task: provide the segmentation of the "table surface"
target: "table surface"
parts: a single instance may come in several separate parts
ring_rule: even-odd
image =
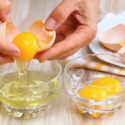
[[[62,87],[62,89],[59,95],[54,101],[52,104],[52,107],[54,107],[49,109],[49,110],[38,117],[34,119],[24,120],[26,119],[19,119],[13,118],[3,113],[1,108],[0,119],[0,124],[3,125],[125,125],[125,120],[124,116],[125,110],[125,106],[123,106],[122,110],[115,114],[113,117],[105,119],[93,119],[87,118],[80,114],[77,110],[75,105],[72,101],[68,95],[65,91],[64,87]],[[47,16],[60,0],[11,0],[12,4],[12,9],[11,13],[13,21],[15,22],[18,27],[22,30],[26,29],[26,27],[30,26],[31,22],[36,19],[41,18],[46,18]],[[88,70],[88,75],[93,75],[89,72]],[[86,52],[86,50],[82,52]]]

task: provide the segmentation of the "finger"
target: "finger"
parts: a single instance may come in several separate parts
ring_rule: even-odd
[[[13,59],[11,57],[0,54],[0,64],[8,63],[13,61]]]
[[[71,13],[72,15],[72,12],[76,10],[76,2],[75,1],[73,2],[70,0],[63,0],[53,11],[47,19],[45,25],[46,29],[49,30],[54,30],[58,28],[69,16]]]
[[[61,54],[57,56],[51,58],[48,60],[54,60],[61,59],[61,60],[71,56],[76,53],[79,49],[80,48],[77,48],[66,52],[63,54]]]
[[[4,13],[0,13],[0,21],[3,22],[8,21],[6,22],[11,22],[11,18],[9,14]]]
[[[0,53],[5,54],[3,55],[14,56],[19,56],[20,55],[20,51],[16,46],[9,42],[4,40],[5,39],[0,39]]]
[[[10,1],[8,0],[0,0],[0,10],[6,10],[8,13],[10,10]]]
[[[78,28],[73,34],[68,37],[63,41],[60,42],[56,44],[51,48],[40,55],[40,57],[39,57],[41,61],[43,61],[49,59],[50,59],[57,56],[61,54],[63,54],[69,50],[73,49],[75,50],[76,48],[80,48],[88,44],[92,39],[94,35],[93,34],[94,30],[93,32],[92,29],[90,27],[82,26]]]
[[[0,19],[2,22],[6,21],[10,22],[11,20],[9,13],[11,8],[10,5],[10,4],[9,0],[2,0],[0,6]]]

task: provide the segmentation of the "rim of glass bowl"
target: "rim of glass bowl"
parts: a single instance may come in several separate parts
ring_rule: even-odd
[[[55,63],[56,65],[58,65],[59,70],[56,76],[55,76],[51,79],[48,81],[45,82],[48,83],[48,84],[55,80],[56,79],[60,77],[62,73],[62,67],[61,64],[58,61],[49,61],[47,60],[48,62]],[[32,61],[38,61],[36,59],[33,59]],[[12,64],[16,62],[12,62],[8,64]],[[7,64],[3,64],[3,65],[7,65]],[[42,63],[39,63],[39,64],[42,64]],[[39,84],[38,86],[40,86]],[[45,62],[46,62],[46,61]],[[43,62],[44,63],[44,62]],[[2,65],[1,66],[2,66]],[[3,75],[2,75],[3,76]]]
[[[83,102],[96,105],[109,104],[111,99],[117,98],[118,100],[118,97],[122,97],[124,92],[125,92],[125,90],[124,88],[121,92],[108,98],[104,100],[94,101],[96,100],[91,100],[78,96],[74,95],[72,95],[80,101],[84,101]],[[64,69],[64,76],[68,77],[68,79],[70,79],[75,80],[69,76],[68,71],[70,69],[74,67],[75,69],[75,67],[79,68],[82,67],[82,63],[80,62],[81,56],[78,57],[67,63]],[[82,58],[85,59],[89,59],[89,57],[96,57],[97,59],[97,56],[103,56],[101,55],[106,56],[114,56],[116,58],[122,59],[121,58],[118,54],[107,54],[101,53],[99,54],[87,54]],[[105,88],[105,87],[93,85],[94,86],[101,88]],[[114,87],[117,85],[108,85],[110,86],[106,86],[109,87]],[[107,76],[111,76],[114,74],[109,74],[111,75],[104,75]],[[89,80],[87,81],[85,82],[88,83],[91,81]],[[124,83],[121,83],[122,87]],[[79,90],[81,89],[79,88],[78,88]],[[77,63],[76,61],[77,59]],[[117,74],[116,76],[118,76]],[[83,83],[85,83],[84,81]]]

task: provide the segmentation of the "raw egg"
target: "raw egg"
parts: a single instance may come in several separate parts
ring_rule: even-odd
[[[24,32],[20,32],[16,26],[12,23],[8,23],[8,22],[0,24],[0,37],[2,37],[7,40],[5,41],[11,42],[17,46],[20,50],[21,53],[18,59],[22,60],[27,61],[31,60],[36,54],[37,53],[45,50],[51,47],[54,43],[56,36],[56,32],[54,31],[47,31],[44,27],[44,21],[42,20],[38,20],[34,22],[33,23],[29,29]]]
[[[105,89],[103,88],[101,88],[97,86],[90,85],[88,86],[87,86],[80,90],[79,93],[81,97],[89,100],[93,100],[97,101],[104,100],[108,97],[108,95]]]
[[[93,82],[92,84],[97,86],[104,87],[108,93],[108,95],[112,95],[120,93],[122,91],[122,87],[120,83],[116,78],[112,77],[102,77],[104,78],[100,78],[94,81]]]
[[[22,32],[24,33],[17,34],[15,38],[13,39],[13,43],[20,49],[21,53],[19,57],[17,58],[20,60],[28,61],[34,58],[34,57],[38,50],[39,46],[39,42],[34,34],[27,32]]]
[[[118,94],[122,91],[122,87],[120,83],[116,78],[110,77],[103,77],[95,80],[89,85],[80,89],[79,94],[81,97],[89,100],[99,101],[104,100],[114,95]]]

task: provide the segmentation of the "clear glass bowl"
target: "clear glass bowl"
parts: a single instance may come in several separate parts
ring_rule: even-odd
[[[29,63],[29,64],[27,72],[27,80],[26,84],[25,81],[18,81],[18,77],[17,68],[15,64],[15,63],[4,64],[0,66],[0,100],[8,113],[16,117],[20,117],[25,116],[35,117],[38,113],[38,112],[46,109],[51,101],[55,98],[61,85],[61,83],[60,79],[62,70],[61,67],[60,63],[56,62],[48,61],[41,63],[40,63],[36,60],[34,60]]]
[[[88,64],[86,63],[88,66],[89,64],[89,62],[93,60],[91,59],[97,60],[96,55],[90,54],[84,57],[80,57],[73,61],[66,64],[68,65],[65,66],[64,75],[63,74],[64,78],[65,87],[67,91],[76,104],[79,111],[84,114],[93,118],[103,117],[106,116],[110,116],[114,114],[118,109],[120,109],[125,100],[125,87],[124,80],[125,82],[125,77],[118,76],[107,73],[99,72],[100,71],[88,70],[85,66],[83,69],[83,63],[88,62]],[[93,81],[103,77],[112,77],[117,78],[120,82],[120,86],[122,86],[122,91],[121,91],[118,93],[111,96],[107,96],[109,97],[104,99],[98,100],[96,100],[88,98],[89,97],[91,96],[92,92],[88,93],[87,98],[79,96],[80,90],[87,87],[91,85],[91,89],[89,90],[95,91],[95,92],[99,97],[102,95],[99,95],[101,89],[101,93],[102,93],[104,89],[111,90],[114,86],[116,89],[116,85],[114,83],[114,85],[100,86],[92,85],[92,83]],[[100,53],[100,56],[113,56],[111,55],[101,55]],[[118,56],[115,57],[118,58]]]

